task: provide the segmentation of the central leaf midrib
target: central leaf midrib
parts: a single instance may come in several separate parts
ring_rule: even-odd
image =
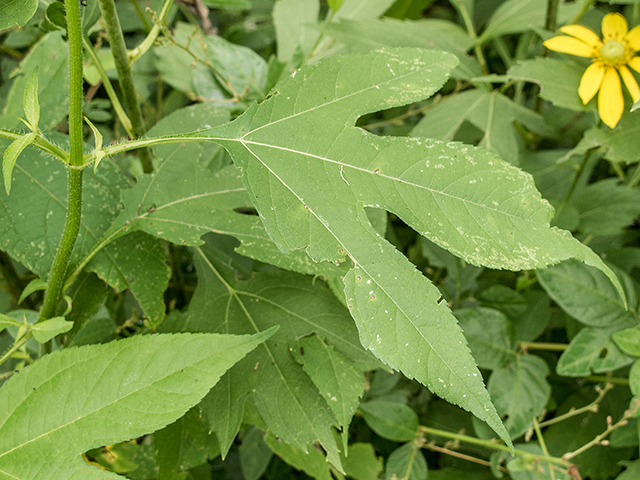
[[[311,213],[344,248],[348,255],[353,259],[355,264],[359,266],[387,296],[420,336],[429,346],[451,373],[467,390],[471,396],[475,398],[479,405],[483,405],[483,403],[472,389],[468,387],[455,370],[446,362],[438,351],[419,329],[411,319],[398,304],[393,296],[390,295],[387,291],[366,269],[363,265],[357,262],[356,258],[340,240],[333,231],[329,228],[324,219],[317,216],[313,209],[309,208]],[[299,196],[267,165],[250,149],[245,145],[246,150],[259,161],[284,186],[303,203]]]
[[[546,226],[545,224],[523,217],[507,213],[497,209],[450,194],[444,192],[439,190],[380,173],[375,173],[365,168],[348,164],[322,156],[285,147],[240,139],[233,139],[230,141],[239,141],[247,150],[273,173],[273,170],[264,163],[257,154],[256,154],[246,145],[248,144],[285,151],[296,154],[313,158],[335,164],[345,168],[349,168],[354,170],[371,174],[373,176],[383,177],[395,182],[402,183],[409,186],[426,190],[433,195],[438,194],[466,204],[475,206],[504,216],[519,221],[523,221],[540,226]],[[280,182],[291,190],[279,177],[277,177]],[[299,196],[295,195],[303,203]]]
[[[7,455],[16,450],[23,448],[29,444],[37,441],[41,438],[52,434],[57,431],[67,427],[91,415],[93,415],[114,404],[122,401],[146,388],[148,388],[164,380],[170,376],[175,374],[181,370],[180,369],[173,371],[151,383],[146,384],[140,388],[136,389],[125,395],[117,398],[113,401],[103,405],[100,407],[84,415],[80,416],[65,424],[59,426],[41,434],[31,439],[4,452],[0,453],[0,458]],[[39,386],[40,387],[52,381],[69,368],[72,368],[79,364],[73,364],[57,373]],[[197,364],[206,360],[212,356],[220,354],[222,352],[218,351],[189,365],[182,368],[192,367]],[[14,411],[30,397],[28,394],[23,401],[12,410]]]

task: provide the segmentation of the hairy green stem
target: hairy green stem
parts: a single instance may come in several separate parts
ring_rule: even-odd
[[[139,138],[145,134],[145,128],[139,103],[137,97],[128,54],[116,10],[114,0],[99,0],[99,5],[105,22],[110,45],[113,54],[121,90],[123,94],[124,100],[132,126],[133,131],[135,138]],[[147,148],[141,148],[138,153],[145,173],[149,173],[153,172],[153,166],[150,153]]]
[[[17,351],[30,339],[32,335],[31,331],[24,334],[19,340],[15,342],[13,346],[8,349],[0,358],[0,366],[6,361]]]
[[[35,147],[57,159],[66,165],[69,163],[69,153],[56,145],[50,142],[41,135],[36,135],[30,146]],[[0,138],[5,138],[15,140],[25,135],[23,133],[0,128]]]
[[[81,167],[84,161],[83,156],[83,125],[82,120],[83,80],[82,69],[83,51],[79,5],[78,0],[65,0],[69,48],[70,70],[69,95],[69,129],[70,149],[68,175],[68,200],[66,221],[61,240],[52,265],[40,315],[39,322],[55,316],[57,307],[63,292],[63,287],[67,268],[79,231],[82,212],[82,192],[83,170],[75,167]]]

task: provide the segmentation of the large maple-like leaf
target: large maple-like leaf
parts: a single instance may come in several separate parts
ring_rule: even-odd
[[[356,265],[344,277],[345,295],[363,344],[388,364],[427,385],[436,394],[471,411],[509,442],[508,435],[492,404],[457,322],[442,300],[438,289],[417,271],[402,254],[377,234],[366,218],[364,207],[369,206],[390,210],[422,234],[471,263],[495,268],[522,269],[540,268],[573,257],[600,268],[617,281],[598,256],[567,233],[548,226],[554,211],[539,195],[530,176],[484,150],[459,144],[420,139],[377,137],[353,126],[360,115],[421,100],[438,91],[458,61],[448,53],[411,49],[392,49],[369,54],[336,57],[305,67],[277,85],[269,98],[259,105],[254,105],[232,123],[194,134],[190,140],[211,140],[224,146],[243,171],[244,182],[270,236],[283,252],[303,248],[316,260],[342,261],[348,255]]]

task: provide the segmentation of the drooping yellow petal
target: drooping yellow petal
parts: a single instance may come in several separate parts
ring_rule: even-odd
[[[591,30],[585,27],[578,25],[566,25],[568,26],[560,27],[560,31],[581,40],[595,49],[601,47],[601,41],[597,34],[596,34]]]
[[[550,50],[561,52],[584,57],[592,57],[596,55],[596,50],[591,46],[583,41],[576,38],[565,36],[557,36],[545,41],[543,45]]]
[[[638,72],[640,72],[640,57],[634,57],[626,64]]]
[[[602,21],[602,25],[603,41],[605,42],[611,40],[621,41],[628,32],[628,25],[626,20],[620,13],[610,13],[605,15]]]
[[[585,71],[582,77],[578,91],[583,104],[586,104],[593,98],[600,88],[605,74],[605,68],[602,62],[597,62],[590,65]]]
[[[634,52],[640,50],[640,25],[639,25],[630,30],[626,36],[626,39],[629,45],[633,50]]]
[[[633,99],[634,103],[640,100],[640,88],[637,82],[632,74],[626,66],[619,66],[618,70],[627,88]]]
[[[605,124],[611,128],[615,128],[619,121],[623,113],[624,105],[620,79],[618,74],[615,68],[609,67],[606,70],[598,98],[598,108],[600,117]]]

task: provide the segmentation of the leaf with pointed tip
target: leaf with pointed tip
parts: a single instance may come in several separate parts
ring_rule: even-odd
[[[269,237],[258,216],[242,213],[252,206],[241,178],[241,172],[235,166],[228,166],[214,173],[201,164],[200,158],[206,155],[206,143],[175,143],[154,147],[154,153],[158,161],[153,173],[140,176],[135,186],[122,192],[123,209],[103,237],[113,240],[133,230],[139,230],[179,245],[197,246],[204,244],[200,237],[205,233],[214,232],[233,236],[242,242],[236,250],[243,255],[287,269],[307,274],[323,274],[329,276],[342,276],[345,270],[329,262],[315,263],[303,250],[284,255]],[[177,111],[163,119],[149,131],[149,135],[160,135],[197,130],[228,122],[229,116],[228,111],[205,103],[191,106]]]
[[[243,172],[243,180],[269,234],[282,251],[305,249],[316,260],[342,261],[348,255],[357,265],[344,276],[345,296],[359,330],[362,344],[391,366],[429,386],[436,394],[473,412],[509,442],[509,438],[493,406],[453,314],[440,299],[440,292],[397,250],[376,233],[365,216],[365,205],[390,210],[420,233],[470,263],[497,268],[532,269],[575,257],[604,270],[619,287],[614,275],[593,252],[565,232],[548,226],[554,211],[535,189],[532,177],[479,148],[430,140],[375,136],[353,126],[360,115],[424,99],[439,89],[458,60],[450,54],[414,49],[391,49],[370,54],[335,57],[301,69],[275,87],[272,96],[259,105],[254,105],[232,123],[194,134],[194,138],[207,139],[223,145]]]
[[[303,451],[312,443],[320,441],[334,465],[340,466],[338,448],[329,428],[337,424],[334,414],[309,377],[291,355],[288,345],[298,337],[318,332],[353,365],[361,371],[374,367],[378,363],[359,344],[356,328],[344,307],[321,281],[284,271],[256,274],[247,281],[237,280],[236,271],[229,268],[214,247],[208,243],[195,249],[195,261],[199,282],[186,319],[172,325],[169,318],[163,327],[176,331],[200,331],[243,334],[280,324],[280,330],[260,349],[256,350],[223,377],[221,381],[203,401],[203,407],[220,442],[221,453],[226,454],[239,428],[245,399],[252,393],[259,412],[269,430],[286,442]]]
[[[163,427],[181,416],[204,396],[225,371],[271,335],[275,329],[249,336],[195,334],[140,336],[107,344],[72,348],[47,355],[10,378],[0,391],[0,478],[18,480],[116,479],[121,477],[105,473],[86,464],[79,455],[90,449],[141,436]]]
[[[38,97],[38,65],[33,70],[26,84],[24,93],[23,106],[27,121],[32,131],[37,132],[40,114],[40,107]]]
[[[348,438],[348,428],[352,418],[359,404],[359,398],[363,395],[365,388],[365,379],[362,371],[356,368],[347,358],[316,334],[299,339],[292,344],[292,353],[297,362],[302,365],[304,370],[309,376],[333,412],[343,430],[343,443],[347,446]]]

